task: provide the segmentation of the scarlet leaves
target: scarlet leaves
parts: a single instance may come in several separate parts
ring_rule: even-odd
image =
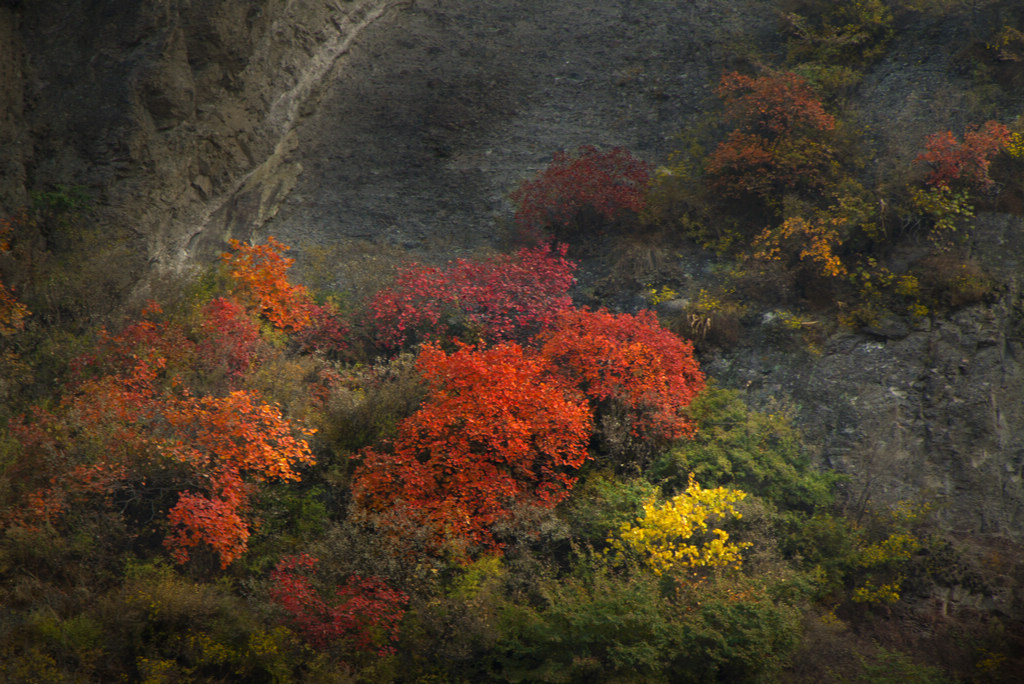
[[[930,135],[926,142],[926,151],[914,159],[915,163],[926,163],[932,168],[925,182],[934,187],[957,188],[965,187],[984,190],[992,186],[993,182],[988,173],[991,161],[1010,141],[1010,133],[1006,126],[995,121],[988,121],[980,127],[965,131],[962,143],[949,131],[940,132]]]
[[[561,382],[544,359],[512,342],[485,349],[462,347],[450,355],[435,346],[424,346],[417,365],[430,388],[424,407],[400,424],[392,453],[365,451],[354,488],[356,499],[368,509],[414,516],[439,533],[465,538],[485,547],[500,548],[491,535],[490,526],[507,517],[514,506],[523,502],[551,508],[567,495],[574,479],[570,474],[584,462],[591,419],[586,405]]]
[[[609,221],[625,211],[639,212],[643,208],[646,189],[651,177],[651,167],[633,156],[628,150],[619,147],[603,153],[592,146],[582,146],[573,154],[556,151],[549,166],[532,180],[525,182],[509,196],[518,207],[515,216],[516,223],[523,232],[534,235],[549,227],[562,230],[571,226],[583,210],[592,210]]]
[[[513,256],[505,255],[478,261],[457,260],[446,269],[412,266],[401,273],[395,285],[378,293],[370,304],[368,314],[373,340],[377,346],[386,350],[394,350],[420,341],[462,337],[492,341],[528,338],[550,323],[558,313],[571,305],[568,291],[573,282],[573,264],[564,258],[564,248],[557,250],[545,246],[532,249],[522,249]]]
[[[383,579],[374,577],[366,578],[354,575],[335,591],[337,601],[329,603],[314,587],[317,559],[305,554],[283,558],[271,573],[271,598],[288,613],[290,621],[308,642],[316,648],[324,649],[335,643],[341,643],[353,651],[386,655],[395,652],[391,643],[398,640],[400,623],[409,597],[402,592],[390,588]]]

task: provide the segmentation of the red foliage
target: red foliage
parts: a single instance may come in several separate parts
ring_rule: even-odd
[[[714,187],[733,195],[755,194],[765,196],[780,190],[820,186],[834,155],[823,136],[836,127],[834,117],[827,113],[817,95],[801,76],[786,72],[752,77],[733,72],[724,74],[716,92],[725,104],[725,119],[736,126],[707,158],[705,166]]]
[[[334,358],[342,356],[349,347],[350,328],[342,319],[337,307],[330,303],[320,305],[312,304],[308,307],[309,325],[297,332],[294,337],[300,352],[305,353],[319,353]]]
[[[964,132],[963,142],[958,141],[951,131],[940,132],[930,135],[926,142],[926,151],[915,158],[914,163],[928,163],[932,168],[925,182],[935,187],[949,187],[964,185],[980,189],[989,189],[994,184],[988,173],[991,161],[1010,140],[1010,132],[1006,126],[994,121],[988,121],[980,127]]]
[[[704,378],[693,355],[693,345],[661,327],[653,312],[642,311],[635,315],[573,309],[562,313],[550,330],[541,337],[541,354],[558,368],[566,379],[580,388],[594,403],[598,412],[606,402],[612,402],[627,411],[631,418],[633,433],[654,440],[668,440],[692,436],[695,426],[680,413],[704,386]]]
[[[651,178],[651,165],[637,159],[626,149],[618,147],[604,153],[592,146],[580,146],[573,155],[562,151],[555,153],[549,166],[532,180],[525,181],[509,197],[518,206],[513,220],[525,234],[535,235],[549,227],[563,229],[571,226],[581,210],[591,208],[610,221],[625,211],[640,212],[644,206],[645,192]]]
[[[310,448],[276,407],[264,403],[251,393],[237,390],[224,397],[192,397],[178,374],[195,349],[177,326],[146,320],[127,327],[120,335],[104,335],[96,353],[79,361],[76,381],[68,387],[72,390],[53,411],[37,409],[30,418],[15,420],[11,429],[25,453],[21,461],[43,471],[25,482],[47,482],[26,496],[31,504],[24,521],[53,519],[75,498],[92,495],[107,497],[130,490],[134,501],[151,485],[158,492],[177,493],[177,502],[167,511],[172,533],[165,541],[179,563],[188,559],[190,549],[201,544],[211,547],[225,568],[244,551],[250,530],[246,518],[252,483],[274,479],[297,479],[296,466],[314,462]],[[230,305],[217,308],[218,312],[232,312]]]
[[[574,280],[572,274],[575,266],[564,258],[564,247],[554,252],[548,245],[536,248],[519,250],[515,255],[503,255],[479,261],[458,260],[444,270],[430,267],[413,266],[401,272],[395,285],[378,293],[368,307],[374,343],[384,350],[394,350],[425,340],[440,340],[460,335],[492,342],[529,337],[550,323],[558,313],[571,305],[568,291]]]
[[[240,515],[248,508],[249,488],[242,476],[248,474],[250,481],[299,480],[295,466],[313,464],[314,458],[304,439],[293,437],[293,428],[276,407],[258,401],[249,393],[237,390],[225,397],[206,397],[199,399],[187,396],[174,400],[167,400],[160,408],[171,434],[157,445],[160,454],[186,466],[204,484],[201,495],[185,491],[167,516],[175,532],[165,542],[178,562],[188,561],[190,548],[204,544],[216,551],[224,568],[244,552],[249,534],[248,526]],[[312,432],[304,429],[303,434],[308,436]]]
[[[421,409],[400,423],[392,452],[366,450],[355,477],[354,496],[365,509],[413,516],[438,533],[439,541],[446,536],[465,539],[487,548],[500,548],[489,530],[493,524],[508,517],[512,508],[521,502],[550,508],[566,497],[575,479],[570,473],[584,463],[591,422],[588,407],[561,383],[544,360],[512,342],[481,350],[463,346],[450,355],[433,345],[423,347],[417,365],[429,387],[428,396]]]
[[[374,577],[364,578],[353,574],[344,585],[336,588],[337,603],[329,603],[314,589],[313,580],[318,559],[305,554],[283,558],[271,574],[272,586],[270,591],[272,600],[287,611],[294,626],[311,645],[320,650],[340,641],[353,651],[386,655],[395,653],[391,643],[398,640],[401,621],[405,613],[408,595],[390,588],[383,579]]]
[[[241,380],[256,359],[261,345],[261,339],[258,327],[239,304],[230,299],[218,298],[204,306],[200,326],[201,337],[197,347],[197,356],[205,371],[223,370],[231,381]]]

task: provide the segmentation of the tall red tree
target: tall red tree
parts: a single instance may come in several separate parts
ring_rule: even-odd
[[[501,548],[490,531],[494,523],[506,519],[518,503],[552,507],[567,496],[574,481],[573,472],[584,463],[591,422],[587,405],[553,374],[545,360],[514,343],[505,343],[491,348],[475,349],[464,345],[449,355],[435,345],[424,346],[417,364],[430,389],[422,408],[401,423],[392,450],[365,450],[355,476],[354,495],[364,508],[384,514],[413,517],[436,532],[439,541],[447,537],[466,539],[485,548]]]

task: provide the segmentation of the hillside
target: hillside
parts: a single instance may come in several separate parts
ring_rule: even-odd
[[[0,2],[0,284],[3,505],[1,664],[9,681],[323,681],[888,681],[1012,681],[1024,643],[1024,231],[1024,11],[1008,0],[593,2],[414,0],[88,3]],[[234,451],[214,445],[212,424],[230,432]],[[475,412],[478,405],[508,408],[502,422]],[[739,546],[706,547],[716,528]],[[522,424],[529,437],[502,432],[495,424]],[[474,465],[504,453],[488,476]],[[658,514],[678,527],[652,532]],[[714,510],[700,537],[701,506]]]

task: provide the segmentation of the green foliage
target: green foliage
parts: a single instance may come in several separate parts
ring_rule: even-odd
[[[572,496],[565,506],[574,537],[584,544],[599,546],[604,543],[609,532],[635,520],[643,514],[644,504],[659,495],[659,489],[645,478],[620,476],[608,471],[594,471],[580,484],[575,488]]]
[[[798,643],[797,611],[773,600],[771,590],[740,578],[677,585],[648,575],[622,575],[610,572],[595,561],[585,561],[576,576],[542,582],[540,589],[543,600],[539,605],[511,604],[501,611],[500,638],[488,658],[487,678],[492,681],[573,682],[775,682],[790,650]]]
[[[831,66],[845,66],[864,67],[882,56],[895,31],[891,3],[880,0],[840,0],[833,2],[811,1],[801,3],[796,12],[782,14],[784,27],[790,36],[788,41],[789,61],[796,63],[814,63]]]
[[[768,412],[753,411],[745,403],[740,392],[710,386],[694,399],[687,411],[698,426],[694,439],[679,444],[656,461],[650,471],[652,477],[663,482],[666,491],[680,491],[685,488],[690,473],[706,486],[725,486],[742,490],[766,500],[781,509],[808,512],[828,507],[832,502],[831,488],[836,478],[813,470],[788,409],[777,405]]]

